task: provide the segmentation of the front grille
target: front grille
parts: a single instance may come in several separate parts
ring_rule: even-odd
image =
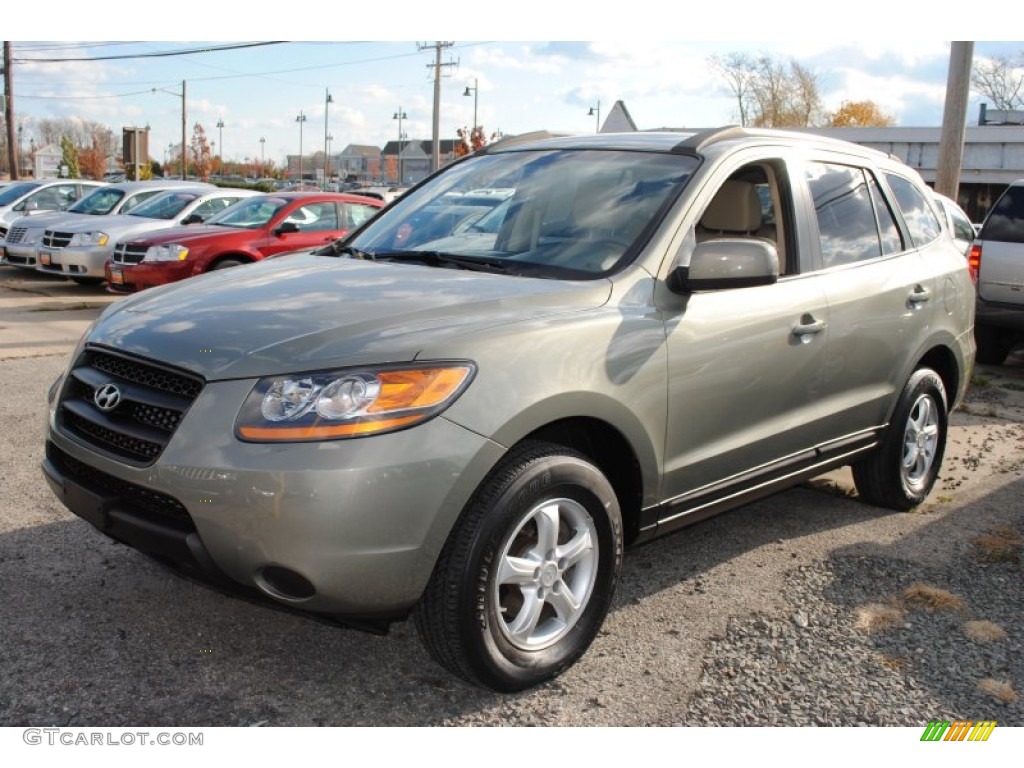
[[[5,238],[4,238],[8,244],[18,244],[22,242],[28,230],[28,228],[24,226],[16,226],[10,228]]]
[[[61,232],[50,230],[45,230],[42,242],[44,246],[55,248],[63,248],[68,246],[74,233],[65,232]]]
[[[70,372],[62,393],[58,411],[59,425],[63,432],[112,456],[140,466],[151,464],[162,452],[190,406],[202,389],[203,381],[198,377],[135,358],[90,347],[80,357]],[[104,411],[99,403],[109,407]]]
[[[115,506],[119,506],[135,516],[181,530],[194,531],[195,527],[184,505],[170,496],[121,479],[75,459],[52,443],[47,441],[46,450],[47,457],[63,475],[95,494],[114,500]]]
[[[141,262],[146,254],[148,247],[143,245],[121,244],[116,244],[113,259],[114,263],[129,264],[137,264]]]

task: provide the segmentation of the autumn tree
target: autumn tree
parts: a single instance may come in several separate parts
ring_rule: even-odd
[[[711,58],[711,65],[732,93],[737,105],[740,124],[744,126],[765,127],[805,127],[820,124],[823,112],[818,76],[795,60],[783,61],[766,54],[756,55],[734,52]]]
[[[190,163],[195,174],[203,181],[207,181],[212,171],[213,165],[212,153],[202,124],[196,123],[193,130],[193,134],[190,144]]]
[[[455,157],[458,158],[479,150],[485,146],[497,136],[493,134],[488,138],[482,126],[477,126],[471,131],[464,127],[456,130],[458,141],[455,145],[454,150]]]
[[[890,126],[895,124],[895,120],[889,115],[881,111],[877,104],[869,100],[862,101],[843,101],[839,109],[829,115],[826,125],[830,127]]]
[[[86,178],[97,179],[102,179],[106,171],[107,163],[107,155],[100,137],[94,136],[91,144],[88,148],[80,150],[78,154],[78,163],[80,171]]]
[[[60,144],[62,152],[61,164],[67,168],[67,177],[76,179],[81,177],[79,166],[79,150],[70,137],[63,134],[60,138]]]
[[[993,109],[1000,110],[1016,110],[1024,107],[1024,55],[1014,59],[1001,56],[988,59],[977,59],[972,69],[971,84],[974,91],[990,101]]]

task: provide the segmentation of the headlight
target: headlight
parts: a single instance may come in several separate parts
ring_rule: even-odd
[[[236,435],[243,440],[257,442],[326,440],[371,435],[413,426],[436,416],[450,405],[469,384],[476,367],[470,362],[432,363],[414,367],[362,369],[264,378],[259,381],[241,409],[236,425]]]
[[[188,248],[178,244],[169,244],[167,245],[153,246],[147,249],[143,261],[153,262],[158,261],[182,261],[186,259],[188,254]]]
[[[109,241],[109,235],[103,232],[98,231],[94,232],[82,232],[74,234],[68,244],[69,247],[78,246],[105,246]]]

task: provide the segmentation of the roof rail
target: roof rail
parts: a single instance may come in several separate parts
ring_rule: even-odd
[[[744,127],[737,125],[729,125],[700,132],[692,135],[672,148],[672,151],[685,154],[698,154],[706,147],[714,143],[730,139],[746,137],[750,135]]]

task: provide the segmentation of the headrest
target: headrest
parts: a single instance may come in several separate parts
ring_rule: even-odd
[[[703,215],[700,225],[709,230],[736,232],[749,232],[758,230],[762,223],[762,218],[760,198],[754,185],[749,182],[728,180],[722,186]]]

